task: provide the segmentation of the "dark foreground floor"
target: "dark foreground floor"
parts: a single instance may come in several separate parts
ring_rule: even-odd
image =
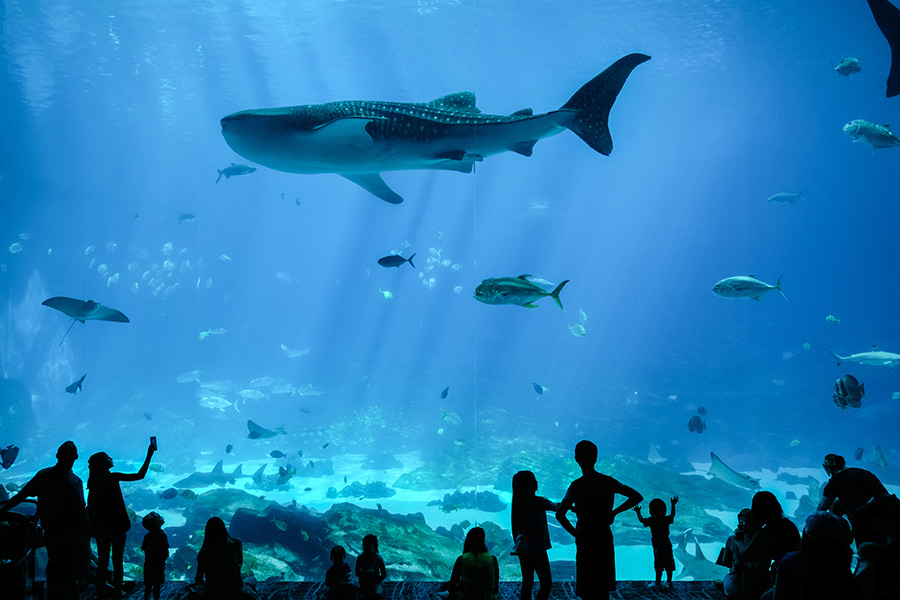
[[[675,582],[672,589],[664,588],[658,590],[650,587],[646,581],[624,581],[617,584],[617,591],[609,595],[612,600],[664,599],[675,600],[724,600],[725,596],[721,589],[721,585],[711,581],[689,582]],[[323,600],[324,585],[320,582],[275,582],[258,584],[259,600]],[[384,582],[383,600],[430,600],[441,584],[437,582]],[[169,582],[163,585],[161,600],[183,600],[187,595],[188,582]],[[553,584],[551,600],[575,600],[573,582],[562,582]],[[516,582],[502,582],[499,600],[518,600],[520,584]],[[128,597],[134,600],[141,600],[143,596],[143,584],[139,583]],[[84,595],[85,600],[93,597],[93,590]]]

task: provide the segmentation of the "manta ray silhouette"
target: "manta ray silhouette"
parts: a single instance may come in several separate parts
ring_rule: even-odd
[[[887,40],[891,50],[891,66],[887,81],[886,97],[893,97],[900,94],[900,10],[887,0],[868,0],[868,4],[879,28]]]
[[[99,320],[128,323],[131,321],[122,312],[105,306],[92,300],[84,301],[67,297],[52,297],[42,302],[42,305],[50,307],[63,313],[72,318],[73,320],[59,344],[60,346],[76,321],[83,323],[87,320]]]

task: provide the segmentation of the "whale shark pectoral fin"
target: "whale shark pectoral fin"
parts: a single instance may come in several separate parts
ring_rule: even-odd
[[[538,140],[530,140],[526,141],[518,142],[509,146],[509,150],[524,156],[528,157],[532,156],[533,152],[533,148],[537,141]]]
[[[351,181],[377,197],[389,203],[398,204],[403,202],[403,198],[388,187],[381,177],[380,173],[338,173],[343,177]]]
[[[891,66],[887,81],[886,97],[892,97],[900,95],[900,10],[887,0],[867,0],[876,23],[890,45],[892,57]]]
[[[368,148],[372,146],[374,141],[367,128],[368,124],[374,120],[370,118],[352,117],[346,117],[333,120],[315,127],[314,130],[319,136],[326,136],[333,140],[339,140],[349,145],[360,148]]]

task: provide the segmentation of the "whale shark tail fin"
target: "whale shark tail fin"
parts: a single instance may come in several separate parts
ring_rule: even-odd
[[[648,55],[634,53],[622,57],[579,89],[560,110],[573,110],[574,114],[567,126],[571,130],[593,149],[604,155],[610,155],[613,145],[608,126],[608,116],[613,105],[627,78],[636,66],[650,59]]]
[[[900,9],[893,5],[887,0],[868,0],[869,6],[877,24],[890,45],[892,57],[891,66],[887,82],[886,97],[892,97],[900,95]]]

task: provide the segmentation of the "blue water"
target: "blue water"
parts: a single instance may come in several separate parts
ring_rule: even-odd
[[[0,376],[4,377],[0,443],[23,448],[17,463],[1,477],[20,482],[51,462],[58,443],[73,438],[84,458],[101,449],[126,463],[141,458],[149,435],[160,437],[159,461],[186,473],[223,459],[259,464],[276,445],[247,439],[247,419],[288,432],[281,449],[334,459],[384,450],[426,456],[450,446],[512,447],[568,456],[578,439],[594,439],[604,454],[645,459],[651,444],[662,454],[708,464],[710,450],[745,472],[817,466],[826,452],[866,451],[859,464],[900,486],[898,369],[835,362],[828,349],[845,356],[878,347],[899,354],[900,149],[872,150],[841,132],[850,119],[896,123],[900,101],[883,95],[891,55],[864,2],[562,2],[147,2],[112,8],[107,2],[9,1],[0,8],[0,243]],[[569,132],[538,142],[531,158],[509,153],[486,159],[471,174],[437,171],[390,171],[384,179],[406,202],[391,206],[336,175],[294,175],[266,169],[215,183],[218,169],[245,161],[221,137],[218,119],[237,110],[356,99],[424,102],[452,92],[471,90],[486,114],[554,110],[611,62],[632,51],[654,57],[631,74],[609,115],[615,151],[604,158]],[[480,304],[472,296],[481,279],[527,273],[556,284],[567,278],[562,312],[547,298],[535,309]],[[132,323],[78,322],[59,346],[70,319],[40,304],[51,295],[95,300],[126,313]],[[771,285],[781,276],[787,301],[773,291],[759,301],[722,299],[710,291],[718,279],[753,273]],[[863,408],[841,411],[830,400],[834,381],[847,372],[866,384]],[[255,401],[238,395],[263,375],[322,395],[276,394]],[[226,410],[199,406],[198,381],[175,381],[193,370],[202,383],[230,381]],[[384,269],[375,260],[390,253],[416,254],[416,268]],[[831,71],[844,55],[859,58],[864,70],[850,80]],[[705,433],[690,433],[685,424],[701,405],[707,409]],[[782,205],[764,202],[778,192],[801,192],[808,202]],[[87,372],[83,391],[72,397],[63,389]],[[889,466],[875,465],[874,446],[880,446]],[[291,359],[280,346],[310,352]],[[587,335],[574,336],[569,327],[580,322]],[[457,412],[458,426],[441,416]]]

